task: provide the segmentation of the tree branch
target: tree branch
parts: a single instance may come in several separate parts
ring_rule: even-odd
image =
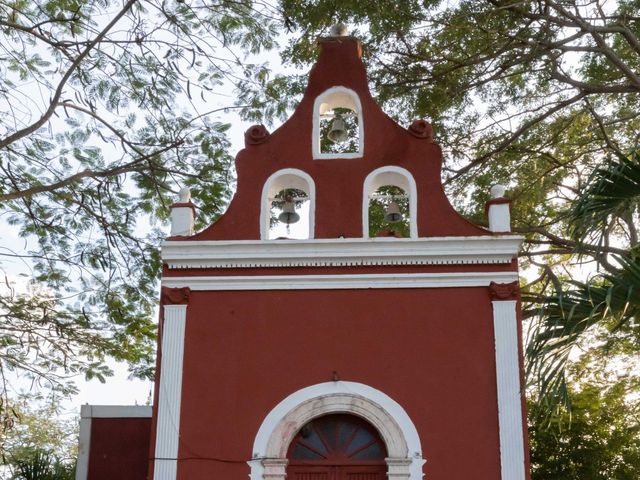
[[[1,140],[0,141],[0,149],[4,148],[16,141],[32,133],[37,130],[47,122],[53,114],[59,102],[66,84],[73,74],[90,52],[106,35],[131,8],[138,0],[128,0],[124,6],[109,23],[78,56],[72,63],[60,81],[48,108],[38,120],[29,126],[17,131]]]
[[[141,168],[140,164],[154,157],[172,149],[182,144],[184,140],[179,140],[165,147],[145,155],[127,164],[109,169],[100,171],[87,169],[77,173],[61,181],[46,185],[39,185],[26,189],[0,195],[0,201],[8,201],[17,199],[30,197],[36,194],[53,191],[64,187],[79,181],[85,178],[101,178],[114,176],[133,171],[139,171]]]
[[[465,166],[457,170],[455,174],[445,180],[444,185],[448,185],[463,175],[487,161],[495,154],[503,150],[514,142],[529,129],[536,125],[555,113],[576,102],[583,98],[586,94],[581,92],[570,98],[560,102],[542,114],[524,123],[514,132],[507,138],[501,142],[497,147],[475,159]]]

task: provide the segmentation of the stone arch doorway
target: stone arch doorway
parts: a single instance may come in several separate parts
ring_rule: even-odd
[[[422,468],[425,462],[422,456],[421,444],[416,428],[404,409],[390,397],[381,391],[364,384],[345,381],[335,381],[313,385],[294,392],[284,399],[270,411],[261,424],[254,441],[252,452],[252,458],[248,463],[251,469],[250,480],[285,480],[287,476],[286,469],[289,462],[287,456],[292,441],[305,424],[324,415],[349,414],[360,418],[373,426],[383,440],[386,447],[386,478],[396,480],[423,480]],[[312,477],[304,480],[316,480]]]
[[[357,416],[346,414],[331,414],[315,418],[303,425],[291,442],[287,455],[288,464],[286,471],[288,480],[385,480],[387,471],[386,459],[387,455],[386,446],[379,433],[372,425]]]

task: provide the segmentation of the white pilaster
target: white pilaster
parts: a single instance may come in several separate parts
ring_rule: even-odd
[[[164,320],[162,336],[162,352],[159,391],[154,471],[154,480],[175,480],[177,472],[177,462],[179,439],[179,431],[184,339],[187,305],[164,305]]]
[[[89,456],[90,451],[91,429],[91,422],[92,418],[90,405],[81,405],[81,417],[79,429],[79,437],[78,456],[76,470],[76,480],[87,480],[88,476]]]
[[[516,300],[493,300],[493,305],[497,384],[499,423],[501,468],[501,480],[525,480],[525,460],[521,395],[516,306]]]

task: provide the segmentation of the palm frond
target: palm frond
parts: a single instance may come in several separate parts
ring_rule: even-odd
[[[570,400],[568,396],[564,375],[565,369],[573,348],[578,344],[588,330],[598,324],[610,331],[617,330],[640,316],[640,258],[633,256],[616,258],[619,268],[615,274],[598,275],[587,282],[571,282],[568,289],[548,298],[541,308],[526,349],[527,363],[527,379],[538,390],[540,401],[544,404],[537,410],[548,416],[552,416],[559,407],[570,407]]]
[[[617,217],[622,217],[628,212],[636,211],[640,202],[640,152],[636,151],[628,157],[622,154],[616,153],[614,159],[593,172],[587,184],[587,188],[583,190],[570,212],[572,227],[572,236],[578,240],[582,240],[591,235],[597,236],[600,241],[612,218]]]

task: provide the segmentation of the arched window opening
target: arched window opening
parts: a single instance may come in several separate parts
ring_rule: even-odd
[[[384,442],[375,428],[364,420],[353,415],[343,414],[332,414],[315,418],[304,425],[295,436],[289,447],[288,454],[287,478],[298,480],[313,478],[324,479],[327,473],[334,475],[325,478],[365,478],[369,480],[386,480],[387,465],[385,460],[388,455]]]
[[[320,152],[327,154],[352,153],[359,153],[359,137],[357,113],[353,110],[346,108],[337,107],[320,115]]]
[[[385,236],[406,237],[410,237],[410,224],[409,195],[402,189],[393,185],[386,185],[377,189],[374,193],[369,196],[369,237]]]
[[[357,158],[362,156],[364,147],[362,111],[359,98],[355,92],[344,87],[333,87],[316,98],[314,109],[313,148],[313,157],[317,159],[330,158]]]
[[[289,239],[306,239],[313,238],[314,232],[315,197],[315,186],[312,178],[303,171],[296,169],[283,169],[271,175],[263,187],[261,216],[260,220],[261,236],[262,240]]]
[[[383,236],[417,238],[417,202],[415,181],[410,172],[403,168],[396,166],[387,166],[376,169],[365,178],[363,197],[363,237],[367,238]]]

